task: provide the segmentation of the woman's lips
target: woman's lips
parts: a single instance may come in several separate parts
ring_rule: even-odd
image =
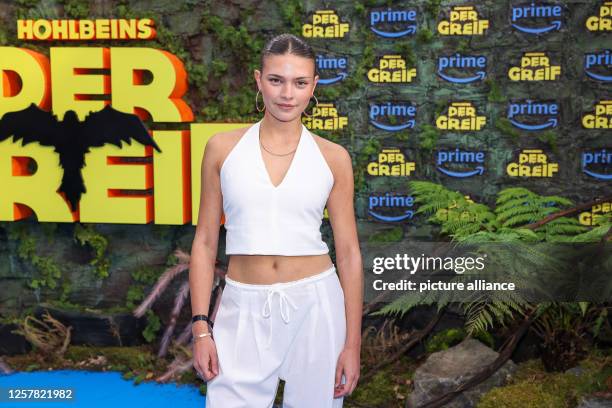
[[[292,109],[296,106],[294,105],[289,105],[277,104],[281,109],[288,110]]]

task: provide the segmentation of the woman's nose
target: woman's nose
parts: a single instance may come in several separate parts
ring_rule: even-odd
[[[292,98],[292,88],[290,83],[284,83],[281,90],[281,96],[285,98],[290,99]]]

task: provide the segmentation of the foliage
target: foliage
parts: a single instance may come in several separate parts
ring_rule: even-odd
[[[424,150],[431,151],[436,147],[439,136],[439,132],[436,127],[428,124],[423,124],[425,125],[421,125],[421,131],[419,135],[419,146]]]
[[[64,6],[64,10],[67,15],[72,18],[77,19],[83,19],[88,18],[89,14],[89,2],[85,0],[63,0],[62,2]]]
[[[374,138],[370,138],[357,154],[354,161],[353,166],[355,170],[354,172],[355,184],[355,191],[357,192],[365,190],[366,186],[366,169],[367,163],[373,155],[377,154],[381,147],[380,139]]]
[[[447,349],[452,346],[459,343],[465,338],[466,334],[465,330],[460,328],[449,328],[436,334],[426,341],[425,348],[428,353],[431,353]]]
[[[429,353],[445,350],[459,343],[469,335],[464,328],[450,328],[439,332],[434,335],[426,341],[425,346],[426,351]],[[492,335],[486,331],[481,331],[474,333],[472,337],[478,340],[492,348],[494,347],[494,340]]]
[[[570,303],[565,301],[555,303],[542,303],[538,305],[539,318],[534,323],[532,328],[542,340],[542,360],[546,369],[550,371],[564,371],[574,366],[587,355],[587,335],[596,338],[599,334],[602,326],[608,315],[608,307],[603,307],[585,302]]]
[[[369,243],[380,242],[398,242],[402,240],[403,234],[403,229],[398,226],[386,229],[382,231],[377,232],[371,235],[368,239]]]
[[[437,20],[440,9],[441,1],[443,0],[428,0],[425,4],[425,10],[433,20]]]
[[[417,33],[416,37],[417,43],[422,44],[428,44],[432,42],[434,35],[434,34],[430,29],[426,28],[421,28]]]
[[[163,272],[165,268],[161,267],[156,268],[146,265],[144,265],[131,271],[131,275],[134,282],[129,288],[126,297],[126,307],[132,309],[138,305],[141,302],[145,295],[145,289],[149,286],[156,282],[159,277]]]
[[[485,83],[489,88],[489,92],[487,98],[489,102],[504,102],[508,99],[503,94],[499,85],[497,82],[491,79],[485,79]]]
[[[522,280],[522,265],[528,263],[538,269],[546,267],[557,267],[563,262],[554,256],[531,245],[536,242],[579,242],[601,238],[609,229],[612,223],[608,222],[606,226],[597,226],[598,234],[585,232],[588,228],[581,225],[574,218],[560,217],[537,228],[524,228],[529,224],[536,222],[573,204],[571,200],[557,196],[542,196],[521,187],[507,188],[498,192],[494,209],[478,203],[458,192],[430,182],[415,181],[408,183],[416,202],[419,206],[417,212],[429,216],[428,221],[441,225],[441,233],[450,236],[452,241],[458,244],[500,243],[499,249],[487,263],[487,267],[496,265],[507,272],[519,286],[527,286]],[[486,294],[480,294],[471,301],[461,304],[466,318],[465,328],[469,335],[484,331],[498,323],[503,325],[523,315],[527,301],[518,291],[493,291]],[[436,304],[439,310],[449,303],[450,293],[442,291],[426,291],[420,294],[415,291],[400,297],[373,314],[403,314],[420,304]],[[451,281],[466,281],[469,274],[459,274]],[[545,291],[546,288],[533,288]],[[535,284],[530,279],[529,284]]]
[[[550,130],[546,131],[538,134],[537,136],[540,141],[549,145],[553,153],[558,154],[559,154],[559,152],[557,144],[557,135],[554,131]]]
[[[503,134],[509,136],[514,139],[518,139],[519,135],[519,131],[513,127],[509,120],[507,118],[501,117],[495,121],[495,127]]]
[[[300,37],[301,33],[302,23],[301,19],[304,14],[303,5],[302,1],[292,0],[276,0],[277,7],[279,8],[282,16],[284,20],[288,23],[289,27],[288,33],[289,32]]]
[[[157,333],[161,327],[161,323],[160,318],[150,309],[146,311],[147,324],[142,334],[146,341],[150,343],[155,340]]]
[[[358,407],[364,406],[371,407],[397,407],[405,405],[405,397],[409,391],[409,379],[413,372],[406,372],[406,363],[400,359],[397,364],[398,368],[396,371],[392,368],[378,371],[368,382],[360,384],[354,391],[345,405],[352,406],[351,401],[356,402]]]
[[[9,240],[15,241],[18,245],[16,253],[19,258],[30,262],[38,272],[38,276],[34,278],[29,282],[29,286],[33,289],[47,287],[54,290],[61,283],[62,271],[60,267],[51,256],[44,256],[39,254],[38,244],[33,234],[30,233],[27,225],[23,222],[15,222],[8,225],[7,232]],[[66,297],[70,288],[70,285],[62,285],[63,290],[62,299]]]
[[[82,224],[76,224],[74,232],[74,240],[82,246],[88,245],[95,250],[95,257],[90,261],[90,265],[96,266],[96,273],[99,278],[103,279],[109,276],[109,261],[105,256],[106,250],[108,246],[108,239],[96,231],[92,225],[83,226]]]
[[[580,366],[584,371],[580,376],[572,373],[548,373],[543,370],[542,363],[536,359],[527,361],[519,364],[517,372],[512,376],[508,384],[502,387],[496,387],[483,395],[476,408],[540,408],[575,407],[583,396],[589,395],[595,392],[607,390],[606,380],[612,375],[612,365],[610,365],[610,357],[597,350],[592,350],[586,359],[582,360]]]

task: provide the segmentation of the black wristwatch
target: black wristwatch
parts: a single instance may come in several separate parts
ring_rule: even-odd
[[[194,323],[197,321],[201,320],[205,321],[209,323],[212,328],[213,326],[213,321],[209,319],[210,318],[206,315],[202,314],[198,315],[196,315],[192,317],[192,323]]]

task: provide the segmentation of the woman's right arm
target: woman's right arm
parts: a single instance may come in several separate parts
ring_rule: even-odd
[[[217,253],[220,224],[222,213],[222,199],[219,172],[219,138],[215,134],[208,141],[205,147],[201,167],[201,183],[200,202],[196,229],[191,251],[189,275],[190,292],[192,315],[203,314],[208,315]],[[207,381],[218,374],[218,362],[215,344],[211,337],[207,336],[194,342],[193,353],[194,367]],[[201,320],[192,324],[192,334],[209,333],[208,323]]]

